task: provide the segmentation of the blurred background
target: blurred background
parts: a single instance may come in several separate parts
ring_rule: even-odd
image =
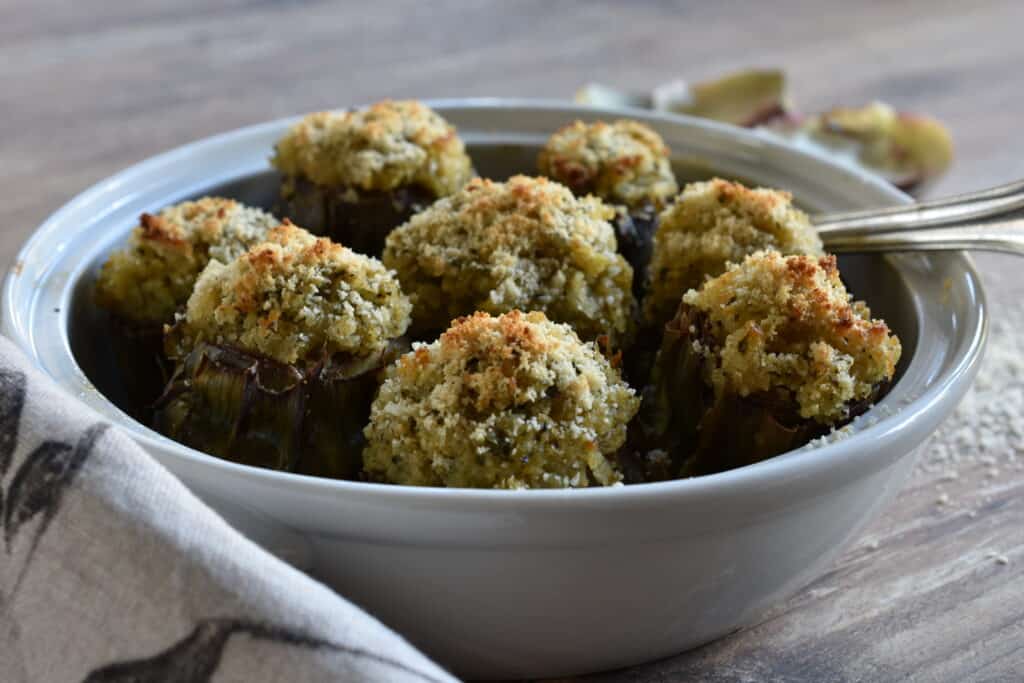
[[[284,115],[354,105],[385,97],[440,97],[488,95],[570,98],[578,87],[592,80],[639,92],[673,79],[702,80],[747,67],[778,67],[787,73],[791,95],[801,111],[818,111],[839,105],[862,105],[879,98],[898,108],[928,113],[949,125],[956,143],[957,161],[931,194],[965,190],[1024,175],[1024,138],[1018,132],[1024,94],[1019,86],[1024,58],[1024,3],[1013,0],[954,2],[822,2],[791,0],[761,3],[719,2],[559,2],[507,0],[339,3],[293,0],[87,2],[0,0],[0,255],[6,258],[36,224],[73,194],[126,165],[199,137]]]

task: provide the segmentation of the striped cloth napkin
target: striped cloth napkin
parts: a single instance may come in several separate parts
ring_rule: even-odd
[[[208,681],[360,681],[437,682],[455,680],[392,631],[329,589],[272,556],[235,531],[135,443],[45,378],[9,340],[0,336],[0,639],[0,681],[6,683],[87,681],[91,683],[200,683]]]

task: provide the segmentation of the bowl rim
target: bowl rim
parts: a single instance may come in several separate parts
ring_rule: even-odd
[[[435,502],[445,499],[471,504],[519,506],[525,499],[542,506],[561,506],[568,500],[627,504],[688,495],[714,495],[727,490],[767,487],[774,482],[815,477],[838,461],[872,457],[872,449],[861,449],[864,442],[893,440],[921,415],[933,410],[953,390],[966,391],[982,356],[988,332],[988,306],[980,278],[970,257],[964,251],[951,254],[967,277],[977,302],[976,315],[966,340],[930,386],[894,414],[875,416],[873,423],[856,429],[849,437],[813,448],[801,448],[755,464],[700,477],[620,486],[573,489],[504,490],[413,486],[330,479],[254,467],[220,459],[170,440],[129,417],[102,395],[102,400],[123,417],[120,425],[149,452],[183,459],[188,466],[310,494],[369,496],[397,503]],[[472,97],[421,100],[441,113],[454,109],[559,111],[569,115],[626,117],[654,123],[682,125],[753,145],[774,148],[842,173],[851,181],[866,185],[898,202],[907,203],[910,198],[874,174],[814,149],[799,147],[765,131],[747,129],[686,115],[625,107],[595,107],[551,99]],[[298,114],[238,128],[195,140],[140,161],[90,186],[49,215],[22,245],[4,281],[2,299],[3,329],[45,374],[29,332],[18,316],[15,290],[18,265],[43,241],[49,239],[64,217],[82,205],[124,184],[127,179],[154,166],[160,166],[192,154],[199,149],[282,128],[302,117]],[[76,358],[68,347],[71,362],[82,373]]]

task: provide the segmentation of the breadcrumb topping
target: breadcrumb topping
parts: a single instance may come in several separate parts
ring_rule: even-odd
[[[793,207],[789,192],[761,188],[751,189],[740,184],[716,178],[709,181],[688,184],[672,205],[660,213],[649,272],[650,283],[649,294],[644,303],[645,317],[649,323],[661,324],[671,319],[684,292],[701,286],[705,279],[724,272],[728,263],[739,263],[745,256],[762,249],[774,249],[786,254],[807,254],[819,256],[824,253],[821,241],[805,213]]]
[[[740,264],[732,264],[725,273],[684,294],[681,311],[699,312],[704,326],[694,346],[706,360],[705,376],[718,395],[731,391],[743,396],[783,387],[796,398],[801,416],[827,425],[847,417],[849,404],[869,397],[877,384],[891,379],[901,354],[901,343],[882,320],[872,319],[869,308],[862,302],[852,302],[840,278],[834,256],[783,255],[774,251],[761,251],[749,256]]]
[[[403,334],[408,326],[411,307],[394,274],[378,262],[288,223],[270,231],[265,242],[257,245],[226,265],[212,260],[198,279],[184,315],[182,335],[189,347],[200,341],[236,346],[248,352],[261,354],[284,363],[320,359],[325,355],[343,353],[360,356],[383,350],[389,341]]]
[[[618,252],[613,229],[608,222],[615,210],[593,197],[576,199],[566,187],[546,179],[517,176],[504,183],[474,178],[460,192],[440,200],[389,234],[383,256],[384,264],[396,270],[405,290],[414,298],[414,328],[420,330],[445,329],[452,319],[478,310],[498,314],[516,309],[544,311],[552,320],[571,324],[582,338],[589,340],[606,333],[617,341],[629,335],[631,323],[630,311],[634,303],[631,290],[632,268]]]
[[[623,478],[609,457],[626,441],[626,425],[639,408],[639,399],[593,343],[582,343],[569,326],[550,322],[543,313],[513,311],[497,317],[481,312],[458,320],[434,344],[418,345],[391,367],[372,408],[370,423],[365,431],[369,443],[364,451],[364,468],[369,474],[397,484],[481,488],[544,488],[612,485]]]
[[[391,101],[385,100],[362,110],[343,112],[321,112],[309,114],[291,128],[277,144],[271,163],[284,174],[304,177],[320,186],[335,187],[339,186],[368,191],[389,191],[401,186],[419,185],[440,196],[451,194],[473,176],[472,164],[454,127],[435,112],[418,101]]]
[[[280,223],[275,217],[259,209],[246,206],[234,200],[216,197],[205,197],[195,201],[187,201],[168,207],[156,215],[142,213],[139,224],[131,234],[127,248],[112,254],[103,266],[98,278],[96,296],[98,304],[129,320],[145,324],[160,324],[171,321],[176,310],[187,301],[197,277],[212,258],[226,263],[264,239],[268,231]]]
[[[609,202],[635,207],[647,204],[660,208],[678,192],[678,186],[670,164],[668,149],[659,135],[645,124],[632,120],[618,120],[610,124],[602,121],[589,124],[577,120],[552,135],[539,155],[538,163],[541,173],[565,185],[578,195],[594,194]]]

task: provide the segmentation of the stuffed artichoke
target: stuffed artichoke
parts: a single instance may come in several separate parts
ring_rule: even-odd
[[[473,175],[472,164],[455,129],[439,115],[418,101],[383,101],[361,110],[346,112],[321,112],[308,115],[292,127],[277,144],[271,163],[283,174],[280,213],[319,234],[324,234],[358,252],[379,257],[388,232],[420,210],[463,186]]]
[[[592,343],[582,343],[569,326],[550,322],[543,313],[513,311],[495,318],[483,312],[458,320],[431,345],[420,344],[391,367],[373,405],[363,459],[366,474],[373,479],[408,485],[489,488],[538,488],[579,487],[614,484],[622,480],[614,455],[626,439],[626,426],[638,409],[639,399]]]
[[[671,165],[668,149],[660,136],[646,125],[633,120],[619,120],[609,124],[601,121],[588,124],[577,121],[559,130],[549,138],[538,159],[540,173],[567,186],[578,196],[593,194],[615,207],[617,212],[614,222],[619,250],[634,268],[634,294],[641,296],[651,255],[651,246],[657,215],[679,190]]]
[[[260,243],[227,264],[212,260],[201,275],[183,313],[165,337],[167,355],[176,362],[176,370],[157,406],[154,426],[163,433],[190,446],[224,458],[247,464],[330,477],[352,477],[358,472],[363,429],[378,382],[378,371],[399,353],[397,340],[408,327],[411,305],[393,274],[377,261],[286,223],[270,232],[265,243]]]
[[[821,241],[805,213],[794,207],[790,193],[768,189],[750,189],[738,183],[718,179],[689,184],[670,206],[661,213],[655,237],[649,273],[649,292],[644,302],[645,323],[654,326],[663,325],[673,317],[681,297],[688,289],[699,288],[706,279],[723,273],[728,263],[739,263],[745,256],[762,249],[772,249],[785,254],[808,254],[818,256],[824,254]]]
[[[230,199],[207,197],[194,201],[187,201],[168,207],[156,215],[142,214],[139,225],[132,231],[127,247],[111,254],[99,273],[95,291],[96,302],[111,318],[110,340],[121,377],[114,383],[122,390],[129,392],[127,404],[136,416],[145,418],[145,411],[159,394],[169,372],[162,350],[163,325],[173,321],[175,312],[185,304],[199,275],[210,260],[229,261],[265,238],[269,230],[280,222],[272,215]]]
[[[516,309],[542,311],[553,321],[570,324],[587,341],[606,335],[618,345],[632,333],[632,268],[617,251],[614,230],[608,221],[615,211],[592,196],[577,200],[566,187],[543,178],[516,176],[503,183],[474,179],[458,192],[435,203],[389,234],[383,257],[384,263],[397,272],[403,287],[414,299],[413,328],[416,338],[431,338],[446,328],[452,319],[479,311],[498,314]]]
[[[679,476],[706,474],[757,462],[797,447],[853,418],[878,399],[891,381],[901,353],[900,341],[881,320],[873,319],[865,303],[852,301],[841,280],[834,256],[783,255],[772,250],[756,253],[683,296],[676,315],[666,328],[641,422],[649,445],[669,453]]]

